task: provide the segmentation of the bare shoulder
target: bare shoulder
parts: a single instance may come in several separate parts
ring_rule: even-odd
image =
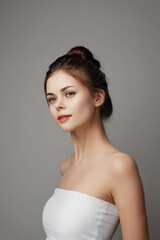
[[[117,207],[120,218],[121,223],[122,235],[124,240],[129,239],[143,239],[148,240],[149,236],[147,218],[146,208],[145,203],[145,198],[143,186],[136,161],[133,157],[125,153],[117,153],[112,160],[111,163],[112,178],[111,185],[111,193],[113,197],[115,203]],[[132,221],[130,220],[132,216]]]
[[[69,166],[74,156],[72,155],[68,156],[60,165],[60,171],[62,175],[63,176],[66,170]]]
[[[138,167],[136,162],[134,158],[131,156],[125,153],[121,152],[118,152],[114,154],[112,158],[112,170],[114,173],[119,175],[120,174],[130,173],[134,171],[138,171]]]
[[[115,202],[118,207],[122,205],[127,202],[127,200],[129,204],[129,196],[131,197],[132,195],[132,199],[136,200],[137,198],[137,204],[138,202],[138,196],[139,198],[139,202],[143,202],[144,201],[144,197],[143,186],[142,182],[137,163],[133,157],[125,153],[120,152],[116,154],[112,160],[111,165],[112,179],[111,188],[111,192]],[[124,207],[125,209],[125,206],[121,207],[123,208]],[[126,198],[126,202],[125,201]]]

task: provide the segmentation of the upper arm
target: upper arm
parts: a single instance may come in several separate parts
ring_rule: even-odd
[[[119,214],[123,240],[149,240],[149,236],[146,209],[145,204],[145,200],[143,187],[137,165],[134,159],[127,154],[123,153],[116,157],[113,161],[112,169],[113,173],[112,191],[112,195],[114,199]]]

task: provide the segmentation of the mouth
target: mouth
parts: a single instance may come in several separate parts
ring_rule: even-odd
[[[70,118],[72,115],[61,115],[63,116],[59,116],[58,119],[60,122],[64,121]]]

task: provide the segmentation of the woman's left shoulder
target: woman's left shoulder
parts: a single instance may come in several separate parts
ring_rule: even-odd
[[[122,234],[123,239],[132,239],[129,237],[134,236],[134,239],[144,239],[148,240],[149,238],[147,222],[147,217],[145,203],[145,198],[143,186],[142,182],[137,165],[135,159],[131,156],[125,153],[116,153],[113,158],[111,162],[111,173],[112,178],[111,185],[111,194],[117,207],[121,223]]]
[[[138,170],[138,166],[135,159],[130,155],[126,153],[122,152],[118,152],[116,153],[112,156],[111,167],[112,165],[112,169],[115,173],[119,174],[117,173],[124,174],[125,172],[129,173],[127,172],[132,171]]]

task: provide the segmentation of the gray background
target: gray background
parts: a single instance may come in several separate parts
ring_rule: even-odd
[[[160,233],[159,227],[160,215],[160,192],[158,186],[160,179],[159,171],[160,161],[160,147],[159,143],[160,135],[160,112],[159,108],[160,98],[159,94],[160,84],[160,1],[152,0],[89,0],[78,1],[74,0],[40,1],[5,0],[0,2],[0,30],[1,36],[0,53],[1,57],[0,68],[0,114],[1,118],[0,131],[0,226],[0,240],[29,240],[33,239],[44,240],[45,236],[41,220],[43,208],[46,202],[53,193],[61,178],[59,170],[60,163],[69,155],[74,153],[69,133],[63,132],[56,124],[50,114],[45,99],[43,88],[44,75],[50,63],[76,45],[82,45],[90,49],[101,62],[103,70],[109,78],[109,87],[114,109],[113,115],[105,125],[106,131],[113,145],[132,156],[137,162],[144,187],[150,235],[150,239],[159,239]],[[114,236],[114,240],[122,240],[120,224]]]

